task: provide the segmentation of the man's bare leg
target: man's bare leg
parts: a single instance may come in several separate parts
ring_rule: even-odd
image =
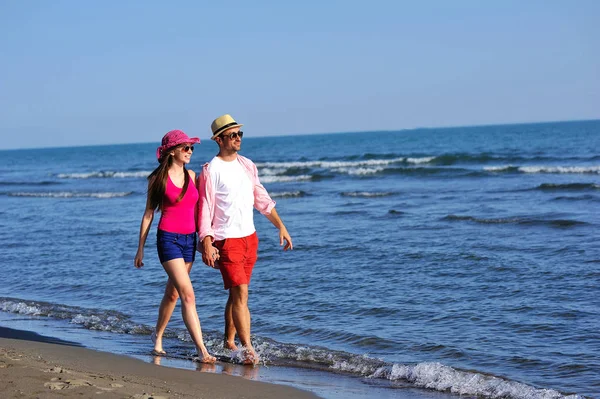
[[[233,319],[232,310],[233,304],[232,295],[230,290],[224,313],[225,324],[224,343],[224,349],[234,350],[234,351],[238,349],[235,343],[236,328]]]
[[[232,301],[232,316],[234,325],[241,344],[246,348],[247,354],[245,356],[244,363],[254,364],[258,363],[258,357],[251,343],[250,336],[251,319],[248,304],[248,284],[244,284],[230,288],[230,294]]]

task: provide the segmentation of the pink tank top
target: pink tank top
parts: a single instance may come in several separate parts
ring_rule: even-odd
[[[175,186],[170,177],[168,177],[166,186],[165,195],[163,201],[163,208],[158,227],[158,229],[169,232],[183,234],[188,234],[196,232],[195,217],[195,210],[199,195],[193,180],[191,178],[185,194],[179,203],[176,201],[182,189]]]

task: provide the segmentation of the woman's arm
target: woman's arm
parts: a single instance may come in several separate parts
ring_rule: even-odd
[[[140,268],[144,265],[143,261],[144,253],[144,248],[146,241],[154,216],[154,210],[151,206],[149,196],[147,199],[146,208],[141,221],[140,227],[138,249],[136,255],[134,259],[134,265],[136,268]]]

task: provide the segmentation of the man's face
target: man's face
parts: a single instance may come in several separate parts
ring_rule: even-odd
[[[234,127],[225,131],[217,137],[221,140],[221,148],[225,150],[234,151],[239,151],[241,147],[242,135],[244,134],[240,131],[240,127]]]

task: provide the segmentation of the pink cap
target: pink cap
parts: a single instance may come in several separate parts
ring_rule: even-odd
[[[193,144],[200,143],[200,139],[196,137],[190,138],[187,134],[180,130],[172,130],[165,134],[162,140],[161,146],[157,148],[156,155],[159,163],[161,159],[164,151],[165,151],[181,144],[188,143]]]

